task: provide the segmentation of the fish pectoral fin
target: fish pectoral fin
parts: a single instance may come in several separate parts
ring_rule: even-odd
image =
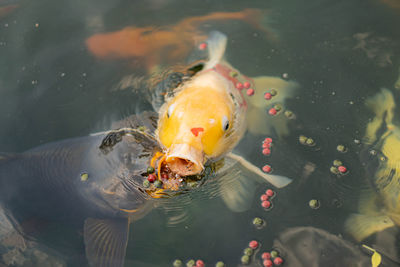
[[[107,219],[87,218],[84,223],[84,239],[86,255],[89,262],[90,266],[103,267],[123,267],[125,256],[128,238],[129,222],[127,218],[119,219]]]
[[[233,153],[228,153],[227,157],[239,163],[246,169],[256,175],[256,177],[262,178],[264,180],[268,182],[277,188],[281,188],[286,186],[293,181],[289,178],[284,176],[277,175],[273,175],[262,172],[261,169],[256,166],[245,159],[243,157]]]
[[[353,236],[353,238],[359,242],[371,235],[377,232],[382,231],[390,227],[394,226],[393,222],[389,217],[385,215],[377,216],[372,216],[361,214],[352,214],[345,223],[345,228],[346,232],[347,232]]]

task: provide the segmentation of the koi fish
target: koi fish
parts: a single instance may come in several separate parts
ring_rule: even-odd
[[[376,116],[368,123],[364,140],[368,147],[363,155],[363,162],[367,169],[369,188],[363,191],[359,203],[359,209],[358,213],[350,215],[345,224],[345,228],[357,241],[361,241],[373,234],[394,226],[400,226],[400,138],[400,127],[393,124],[394,113],[396,104],[392,92],[387,89],[382,89],[379,93],[374,96],[367,99],[366,104]]]
[[[195,45],[207,39],[207,35],[200,30],[199,26],[207,22],[215,21],[238,20],[244,21],[253,26],[257,29],[264,32],[269,36],[274,39],[276,38],[272,32],[261,24],[262,12],[256,9],[244,9],[243,11],[235,12],[216,12],[203,16],[198,16],[186,18],[175,25],[162,28],[154,26],[140,27],[127,27],[119,31],[108,33],[102,33],[93,35],[86,40],[86,45],[91,53],[98,58],[103,59],[132,59],[132,62],[137,61],[144,63],[148,71],[160,64],[181,62],[186,59],[188,55]]]
[[[193,175],[202,172],[207,161],[215,161],[226,156],[234,159],[264,178],[276,187],[282,187],[290,183],[290,179],[282,176],[270,175],[264,173],[240,156],[230,153],[240,140],[246,129],[246,117],[247,103],[241,90],[234,87],[237,79],[229,75],[234,69],[222,60],[227,45],[227,37],[219,32],[212,32],[208,38],[209,61],[205,63],[203,69],[197,73],[188,81],[179,86],[174,92],[172,96],[167,96],[165,104],[160,109],[156,136],[165,153],[165,160],[171,170],[182,176]]]

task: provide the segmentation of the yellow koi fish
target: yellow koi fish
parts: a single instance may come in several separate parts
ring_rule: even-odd
[[[235,87],[237,80],[229,73],[236,72],[227,64],[222,61],[228,37],[218,32],[212,32],[208,40],[209,60],[204,66],[202,70],[194,75],[191,80],[183,84],[174,91],[173,96],[167,96],[165,104],[160,108],[158,124],[156,135],[165,152],[165,160],[172,171],[182,176],[199,174],[204,168],[204,164],[209,160],[217,160],[228,154],[231,158],[242,163],[244,167],[251,170],[264,178],[276,187],[283,187],[292,181],[285,177],[270,175],[264,173],[240,156],[229,153],[236,145],[242,137],[246,129],[246,116],[247,104],[241,91]]]

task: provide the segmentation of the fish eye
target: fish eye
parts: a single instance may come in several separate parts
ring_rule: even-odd
[[[169,118],[171,115],[174,109],[175,105],[176,104],[171,104],[168,109],[167,112],[167,117]]]
[[[222,127],[224,131],[227,131],[229,128],[229,121],[227,117],[228,116],[223,116],[222,121]]]

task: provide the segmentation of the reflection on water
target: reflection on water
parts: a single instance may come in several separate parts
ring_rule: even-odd
[[[293,91],[283,104],[283,111],[274,118],[267,114],[271,107],[263,100],[264,83],[256,87],[251,113],[250,130],[235,150],[257,166],[272,165],[273,173],[293,178],[295,182],[282,189],[276,189],[272,210],[266,211],[260,206],[260,197],[271,185],[248,174],[235,179],[236,168],[222,177],[212,177],[200,187],[187,194],[159,202],[149,214],[131,226],[125,266],[170,266],[175,259],[203,259],[209,267],[221,260],[229,266],[237,266],[250,240],[257,240],[262,244],[250,264],[262,266],[261,254],[276,247],[284,260],[284,266],[306,266],[316,262],[323,266],[335,266],[327,252],[334,251],[342,261],[340,266],[356,262],[361,266],[373,256],[371,250],[360,248],[361,243],[377,250],[383,257],[383,266],[399,265],[398,226],[398,200],[392,197],[399,193],[397,187],[385,186],[388,179],[396,178],[395,166],[387,173],[386,165],[364,155],[371,147],[397,163],[396,151],[388,153],[384,140],[397,140],[398,106],[389,121],[389,110],[379,116],[365,102],[386,87],[397,105],[400,61],[398,26],[400,22],[398,3],[393,0],[310,1],[300,2],[265,1],[243,2],[221,1],[206,5],[200,1],[140,1],[0,1],[0,80],[0,152],[20,152],[41,144],[109,129],[113,122],[144,110],[153,110],[149,101],[151,79],[160,79],[160,74],[186,66],[206,56],[197,48],[211,30],[219,30],[228,36],[226,60],[242,73],[250,77],[272,77],[285,84],[293,84]],[[12,215],[6,217],[1,215],[2,263],[24,266],[44,266],[45,259],[53,265],[65,263],[72,267],[85,262],[82,237],[77,226],[30,220],[21,225],[38,234],[36,240],[25,240],[11,227]],[[376,233],[359,242],[344,228],[351,214],[366,214],[359,204],[370,187],[377,189],[378,202],[392,212],[388,215],[395,226]],[[366,142],[367,125],[375,120],[382,122],[375,130],[380,143]],[[274,139],[270,157],[262,154],[262,142],[267,135]],[[339,160],[348,172],[332,172],[333,160]],[[256,216],[264,219],[267,225],[259,230],[251,223]],[[299,142],[300,135],[313,138],[314,145],[304,145]],[[308,206],[311,199],[319,200],[320,207],[314,210]],[[306,257],[301,252],[296,244],[307,244]],[[285,115],[286,110],[292,111],[296,118],[289,120]],[[344,145],[348,150],[344,153],[338,151],[337,145]],[[381,183],[374,174],[383,176]]]

